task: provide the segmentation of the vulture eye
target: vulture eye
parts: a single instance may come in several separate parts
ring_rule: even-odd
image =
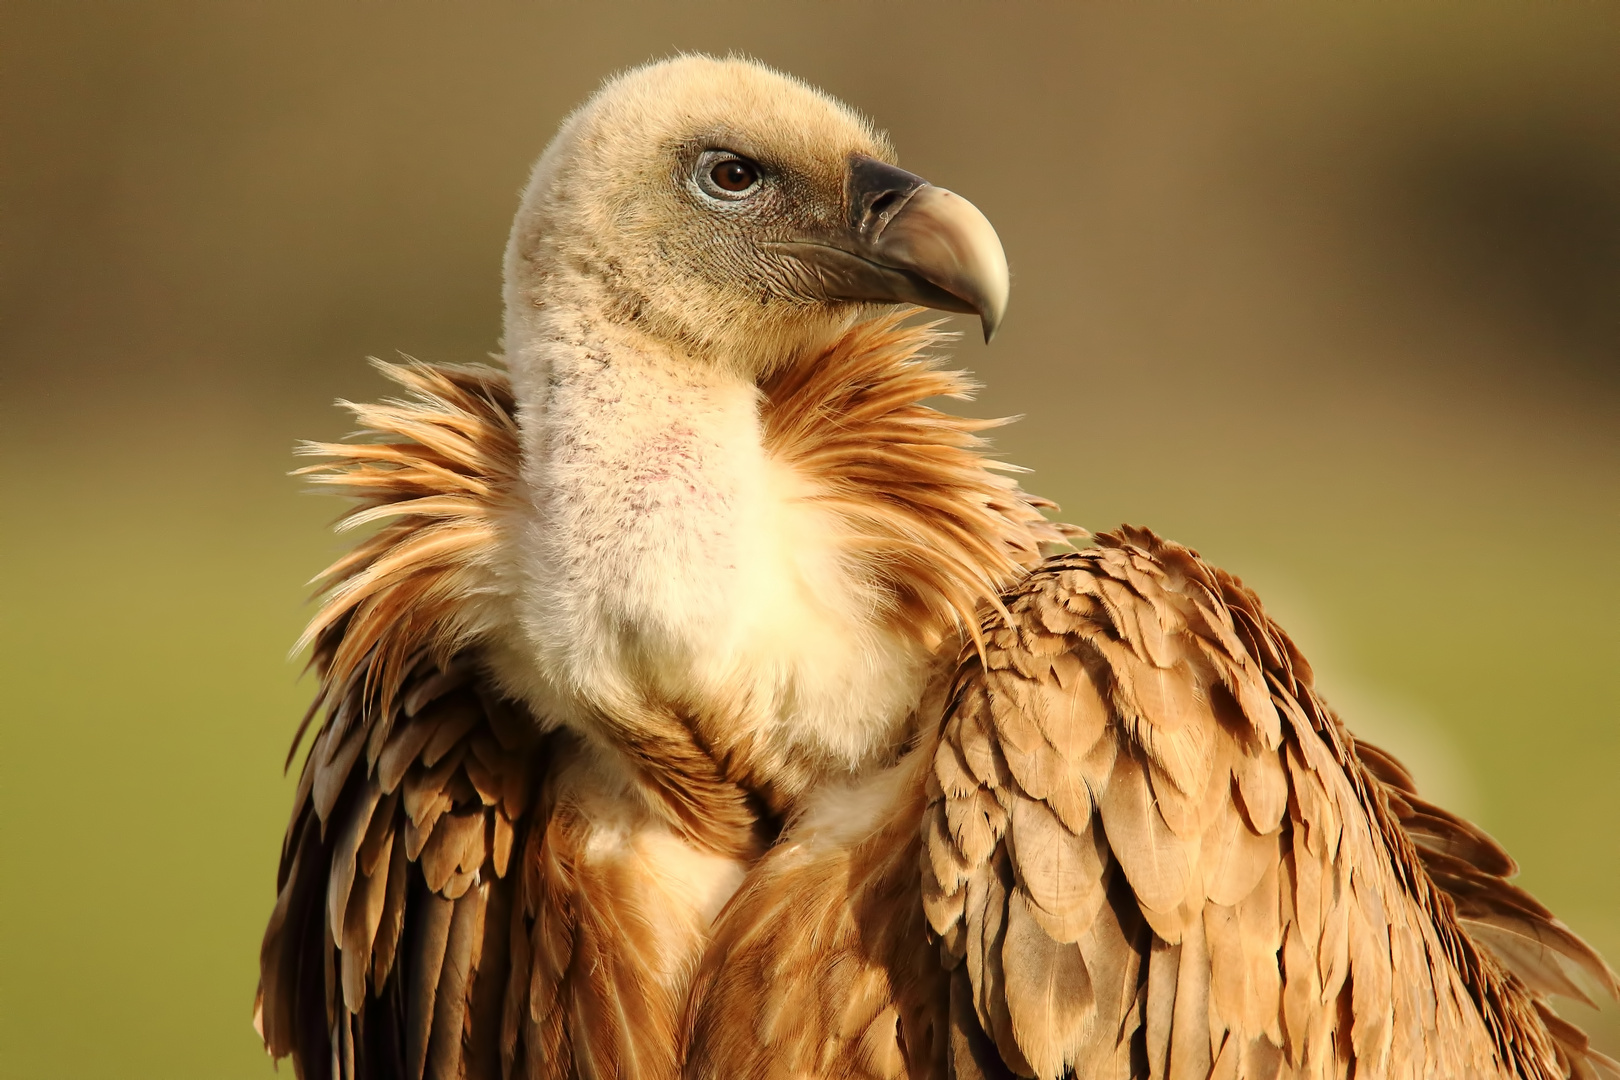
[[[761,169],[756,163],[731,151],[711,150],[700,156],[695,178],[699,187],[711,198],[733,200],[749,196],[761,187]]]
[[[741,192],[754,185],[758,178],[757,173],[752,165],[739,159],[730,159],[714,166],[710,172],[710,176],[718,186],[725,190],[733,192]]]

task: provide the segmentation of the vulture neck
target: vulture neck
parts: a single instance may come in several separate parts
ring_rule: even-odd
[[[854,775],[894,759],[913,729],[915,709],[931,676],[956,653],[961,627],[976,625],[978,609],[1038,558],[1039,543],[1063,539],[1011,481],[990,471],[974,432],[987,424],[950,418],[918,404],[924,397],[964,392],[967,381],[920,354],[938,339],[928,327],[902,327],[900,314],[860,323],[821,355],[790,365],[762,384],[724,365],[687,356],[624,325],[573,306],[540,305],[507,352],[520,412],[524,491],[518,575],[526,673],[504,673],[540,710],[588,731],[650,711],[677,718],[740,784],[782,810],[822,778]]]
[[[884,618],[885,591],[846,560],[837,521],[817,507],[815,481],[772,453],[767,443],[766,399],[759,386],[733,368],[691,358],[616,324],[558,312],[555,332],[510,357],[519,402],[528,518],[523,527],[520,609],[544,704],[586,728],[649,710],[678,713],[682,723],[700,730],[699,742],[736,761],[735,780],[783,805],[825,770],[856,772],[897,744],[939,634],[924,639]]]

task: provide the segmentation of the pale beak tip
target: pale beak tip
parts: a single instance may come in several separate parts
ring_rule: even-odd
[[[1002,257],[993,260],[995,264],[985,276],[988,287],[982,291],[975,306],[980,316],[985,343],[989,344],[1003,323],[1007,308],[1010,289],[1009,273],[998,243],[995,252]]]

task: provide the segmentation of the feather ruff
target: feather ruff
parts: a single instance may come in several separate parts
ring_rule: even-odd
[[[907,324],[919,309],[902,309],[858,324],[823,353],[780,370],[764,383],[763,417],[767,450],[815,482],[816,501],[842,519],[846,551],[891,592],[894,624],[940,641],[959,630],[976,639],[982,609],[1000,607],[1000,592],[1037,564],[1047,550],[1064,547],[1085,530],[1048,521],[1042,511],[1057,509],[1054,503],[1023,491],[1012,476],[1025,470],[989,459],[983,433],[1010,421],[956,417],[922,403],[931,398],[970,400],[978,385],[963,371],[947,369],[935,350],[949,338],[935,324]]]

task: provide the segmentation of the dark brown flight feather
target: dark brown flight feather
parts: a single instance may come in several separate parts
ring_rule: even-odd
[[[500,1022],[516,876],[508,872],[527,825],[549,742],[523,708],[494,694],[474,650],[499,516],[515,475],[516,431],[505,376],[493,369],[431,367],[414,363],[378,365],[413,395],[407,400],[351,407],[372,441],[305,446],[330,461],[301,471],[358,499],[342,526],[381,524],[323,576],[326,601],[303,638],[320,681],[309,718],[324,718],[304,762],[278,878],[278,897],[264,940],[255,1022],[272,1056],[291,1055],[300,1077],[499,1075]]]

